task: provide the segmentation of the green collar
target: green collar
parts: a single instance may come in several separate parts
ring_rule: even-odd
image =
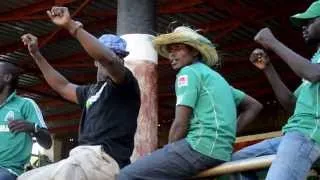
[[[3,106],[13,99],[16,95],[16,91],[14,91],[14,92],[10,94],[7,98],[0,106],[1,108]]]
[[[316,58],[320,56],[320,49],[318,49],[316,53],[315,52],[311,59],[312,61],[315,57]]]

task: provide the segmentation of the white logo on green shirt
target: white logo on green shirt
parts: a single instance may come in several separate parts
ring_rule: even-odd
[[[0,125],[0,132],[9,132],[10,130],[7,124],[3,124],[5,125]]]
[[[178,88],[185,86],[188,86],[188,75],[182,75],[178,77]]]
[[[13,111],[9,111],[6,115],[4,119],[5,123],[6,122],[10,120],[14,120],[14,112]]]
[[[6,115],[3,120],[4,122],[4,124],[1,124],[0,127],[0,132],[9,132],[10,130],[8,127],[8,123],[6,123],[10,120],[14,120],[14,113],[13,111],[9,111]]]

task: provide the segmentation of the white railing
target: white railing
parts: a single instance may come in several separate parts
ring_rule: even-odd
[[[227,174],[229,174],[251,170],[256,170],[266,168],[270,166],[272,162],[272,161],[275,157],[275,155],[269,155],[265,156],[262,156],[258,157],[235,161],[227,162],[215,167],[204,171],[200,173],[196,176],[193,178],[197,178],[212,177]]]
[[[239,172],[242,172],[250,170],[256,170],[260,169],[267,168],[271,165],[272,161],[275,157],[275,155],[266,155],[268,156],[263,156],[246,159],[242,160],[227,162],[213,168],[203,171],[196,176],[192,179],[208,177],[212,177]],[[236,143],[240,143],[258,141],[275,137],[281,136],[281,132],[279,131],[274,131],[276,132],[271,132],[267,133],[252,135],[239,137],[236,139]]]

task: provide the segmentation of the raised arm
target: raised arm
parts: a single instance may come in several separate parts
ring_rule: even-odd
[[[27,46],[30,54],[35,61],[44,76],[45,79],[50,86],[63,97],[68,100],[75,103],[78,103],[76,92],[77,85],[71,83],[57,71],[52,67],[42,55],[39,50],[37,37],[36,37],[31,34],[26,34],[21,37],[21,38],[25,46]]]
[[[71,19],[68,9],[65,7],[54,7],[49,11],[47,11],[48,16],[49,16],[53,23],[68,30],[80,43],[86,51],[92,58],[100,63],[105,69],[110,77],[115,83],[119,84],[123,82],[125,75],[125,69],[123,60],[118,56],[110,49],[99,42],[97,38],[92,35],[82,28],[82,23],[78,22]]]
[[[280,78],[278,74],[271,63],[269,58],[267,54],[261,49],[255,49],[250,56],[250,61],[259,69],[263,71],[267,78],[278,100],[285,110],[291,113],[294,111],[296,101],[296,97],[294,95],[287,87]]]
[[[309,60],[296,53],[286,46],[281,42],[277,39],[274,36],[269,28],[264,28],[258,32],[254,39],[264,47],[273,51],[284,60],[284,62],[288,64],[289,66],[298,76],[311,82],[316,82],[320,80],[320,65],[311,63]]]

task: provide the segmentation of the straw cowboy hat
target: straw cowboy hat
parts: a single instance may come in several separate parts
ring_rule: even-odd
[[[211,41],[206,38],[190,28],[184,26],[180,26],[175,29],[172,33],[164,34],[158,36],[154,38],[153,43],[154,46],[157,52],[162,56],[166,58],[169,58],[169,54],[166,47],[169,44],[178,43],[182,43],[190,46],[198,50],[202,56],[203,60],[207,65],[212,66],[218,63],[218,55],[214,45],[211,42]]]

